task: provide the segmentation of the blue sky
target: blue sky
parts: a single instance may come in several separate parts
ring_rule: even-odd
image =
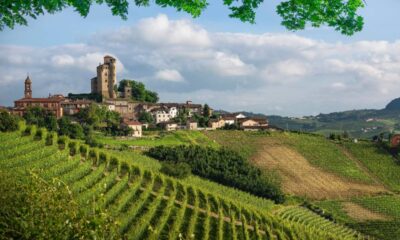
[[[270,114],[293,115],[304,115],[358,108],[382,108],[388,100],[399,95],[400,71],[399,49],[400,29],[397,25],[400,21],[400,15],[396,13],[400,7],[400,0],[367,1],[367,7],[361,12],[365,19],[364,30],[352,37],[343,36],[331,29],[325,27],[292,33],[280,26],[280,19],[274,11],[279,0],[266,1],[258,10],[255,25],[244,23],[228,17],[229,11],[222,5],[222,1],[213,1],[199,18],[193,19],[185,13],[178,13],[173,9],[156,7],[130,8],[127,22],[113,15],[106,6],[93,6],[88,17],[84,19],[71,9],[52,15],[45,15],[29,22],[29,26],[18,26],[12,30],[7,29],[0,33],[0,50],[8,55],[0,63],[2,72],[7,71],[6,76],[0,80],[0,105],[9,105],[22,94],[22,81],[28,71],[34,82],[34,96],[41,96],[55,91],[65,93],[76,91],[88,91],[90,85],[85,82],[95,73],[95,63],[101,62],[102,53],[114,54],[121,63],[118,78],[134,78],[142,81],[159,93],[163,101],[182,101],[189,99],[232,111],[239,110],[248,110]],[[151,36],[161,37],[155,41]]]

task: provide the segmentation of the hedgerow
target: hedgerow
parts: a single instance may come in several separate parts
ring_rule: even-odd
[[[253,194],[257,196],[271,199],[278,203],[284,202],[284,196],[279,187],[275,183],[271,183],[262,173],[259,169],[253,166],[245,159],[237,153],[231,150],[224,148],[216,150],[212,148],[196,146],[181,146],[172,147],[160,146],[152,148],[146,153],[151,157],[163,161],[178,163],[188,163],[191,167],[192,173],[212,180],[227,186],[233,187]]]

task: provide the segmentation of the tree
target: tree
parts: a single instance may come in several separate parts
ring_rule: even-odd
[[[4,132],[9,131],[14,131],[18,129],[18,118],[15,116],[5,111],[0,111],[0,131]]]
[[[57,121],[53,113],[43,108],[39,107],[30,107],[32,108],[28,108],[26,112],[24,113],[23,117],[26,121],[27,124],[33,124],[38,126],[39,127],[44,127],[48,129],[49,131],[53,131],[57,130]]]
[[[204,117],[209,118],[211,115],[211,110],[208,104],[205,104],[203,108],[203,115]]]
[[[140,82],[133,80],[124,79],[119,82],[118,91],[123,93],[126,86],[131,87],[131,94],[132,94],[131,98],[134,100],[138,101],[154,103],[158,102],[159,98],[157,93],[146,89],[145,85],[141,82]]]
[[[363,0],[283,0],[277,7],[277,13],[281,16],[283,20],[281,24],[290,30],[302,30],[308,25],[315,27],[326,25],[346,35],[352,35],[356,32],[361,31],[363,27],[363,18],[357,14],[358,10],[364,7]],[[78,0],[38,1],[13,1],[8,0],[4,1],[0,1],[0,31],[7,27],[12,29],[17,25],[27,25],[27,17],[35,18],[46,13],[54,14],[68,8],[72,8],[85,18],[88,14],[92,4],[107,4],[111,9],[112,14],[126,20],[128,15],[129,4],[128,0],[98,0],[94,1],[88,0],[84,1]],[[255,23],[256,10],[264,0],[243,0],[239,1],[229,0],[223,0],[224,5],[228,7],[231,12],[229,17],[238,19],[243,22]],[[193,17],[198,17],[209,4],[208,0],[185,1],[179,0],[158,0],[154,3],[162,7],[171,7],[177,10],[186,12]],[[139,7],[150,5],[150,0],[136,0],[132,3]]]
[[[138,120],[143,123],[154,123],[154,119],[150,113],[148,112],[143,111],[142,114],[141,112]]]
[[[59,131],[58,129],[58,131],[59,135],[63,135],[68,136],[73,139],[84,139],[85,136],[84,133],[82,126],[78,124],[74,123],[72,123],[68,117],[63,117],[58,120]]]

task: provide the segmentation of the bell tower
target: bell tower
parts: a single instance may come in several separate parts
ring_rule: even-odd
[[[31,89],[32,82],[29,76],[30,75],[28,75],[25,81],[25,85],[24,96],[26,98],[32,98],[32,87]]]

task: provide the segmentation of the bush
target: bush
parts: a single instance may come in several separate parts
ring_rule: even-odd
[[[92,162],[93,167],[94,166],[97,166],[98,156],[98,154],[96,150],[95,149],[91,149],[89,152],[89,158]]]
[[[60,150],[64,150],[67,142],[67,138],[63,136],[62,136],[58,138],[57,143],[59,147]]]
[[[77,152],[77,143],[75,142],[69,142],[69,144],[68,144],[70,156],[75,156]]]
[[[170,176],[182,179],[185,178],[190,175],[191,171],[191,168],[189,164],[181,162],[180,163],[166,162],[162,162],[162,166],[160,171],[165,174]]]
[[[22,136],[30,136],[32,133],[32,127],[30,126],[26,126],[25,130],[23,131]]]
[[[98,162],[98,166],[99,165],[107,162],[108,157],[106,153],[102,152],[100,152],[98,160],[99,160]]]
[[[38,128],[35,134],[34,139],[34,140],[38,141],[42,140],[44,133],[43,129],[39,128],[39,130]]]
[[[132,166],[130,172],[129,171],[130,176],[129,174],[130,182],[131,182],[136,179],[136,178],[141,176],[142,173],[141,172],[140,168],[139,168],[136,166]]]
[[[80,145],[79,149],[81,157],[83,158],[81,159],[86,159],[88,153],[88,149],[87,146],[83,145]]]
[[[48,133],[46,137],[45,144],[47,146],[52,146],[54,143],[54,134],[49,132]]]
[[[19,126],[18,125],[18,118],[15,116],[5,111],[0,111],[0,131],[5,132],[18,130]]]
[[[124,162],[123,161],[120,165],[120,176],[125,176],[125,175],[130,173],[130,167],[128,163]]]
[[[108,171],[111,171],[115,169],[118,169],[119,164],[119,160],[115,157],[111,157],[109,162],[108,165]]]

